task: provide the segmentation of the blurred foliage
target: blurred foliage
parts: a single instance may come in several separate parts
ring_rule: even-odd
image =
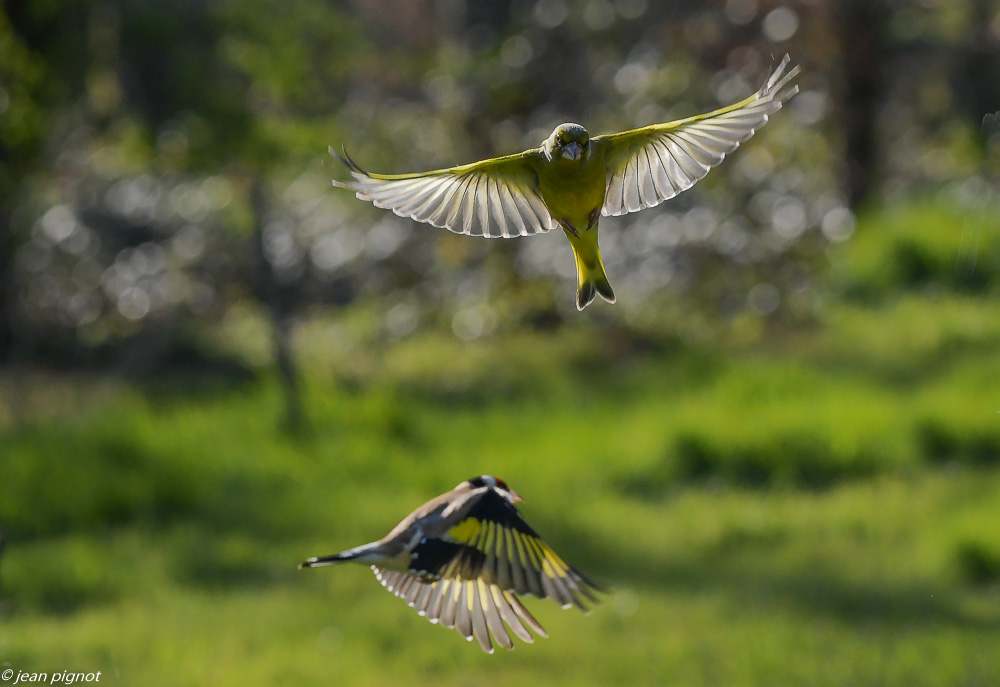
[[[333,680],[373,685],[412,682],[415,674],[447,684],[984,684],[998,683],[1000,431],[997,400],[1000,267],[1000,138],[989,114],[1000,100],[1000,5],[995,0],[839,2],[766,0],[660,3],[644,0],[330,0],[252,1],[31,0],[0,5],[0,661],[23,670],[104,669],[126,683],[248,685]],[[562,120],[602,133],[696,113],[750,94],[786,50],[803,68],[800,94],[759,134],[691,191],[655,210],[602,221],[603,254],[620,303],[574,311],[571,257],[558,233],[510,242],[470,239],[399,219],[331,188],[326,146],[344,143],[363,166],[388,172],[428,169],[536,146]],[[615,590],[590,618],[532,603],[552,638],[489,658],[429,627],[358,569],[313,575],[293,570],[296,561],[380,536],[398,515],[467,476],[499,472],[526,496],[525,514],[570,560]],[[283,432],[273,420],[301,396],[297,432]]]
[[[627,0],[511,0],[482,6],[447,0],[336,2],[294,0],[277,9],[266,2],[71,2],[57,12],[51,2],[30,2],[4,7],[0,143],[6,152],[0,201],[8,247],[1,276],[5,360],[96,362],[95,350],[110,346],[149,366],[168,366],[169,347],[250,298],[268,305],[280,343],[311,308],[363,302],[382,308],[388,325],[403,334],[421,323],[454,320],[465,337],[487,336],[498,319],[545,327],[576,316],[569,296],[573,265],[557,235],[507,243],[469,240],[399,219],[329,188],[329,177],[344,173],[326,161],[325,146],[346,143],[365,166],[391,171],[426,169],[536,146],[560,120],[580,121],[598,133],[691,114],[742,97],[756,87],[785,50],[804,66],[802,91],[764,131],[692,191],[654,211],[603,221],[606,263],[622,297],[615,310],[591,316],[625,327],[649,299],[686,297],[709,317],[756,312],[809,321],[830,245],[849,239],[856,227],[843,172],[852,166],[854,123],[863,103],[846,103],[855,76],[850,56],[865,35],[877,48],[862,70],[876,81],[867,126],[878,135],[874,187],[893,197],[956,177],[968,177],[970,194],[982,196],[990,147],[976,144],[982,114],[965,107],[990,86],[996,57],[979,59],[983,69],[955,71],[997,41],[998,8],[991,2],[876,3],[875,21],[845,5],[740,0],[694,5]],[[915,274],[932,267],[913,251],[897,257]]]
[[[250,380],[222,377],[204,393],[116,383],[92,375],[8,379],[2,394],[0,517],[7,543],[2,562],[0,647],[16,669],[44,670],[53,660],[150,684],[197,683],[208,675],[221,684],[269,684],[292,676],[394,684],[427,674],[444,684],[600,684],[623,679],[636,684],[843,684],[881,685],[990,684],[1000,675],[997,534],[1000,455],[996,387],[1000,339],[994,292],[968,291],[960,283],[914,284],[905,278],[862,292],[869,270],[843,271],[831,292],[865,294],[828,304],[810,326],[753,328],[740,316],[685,328],[688,312],[661,313],[655,332],[676,317],[674,338],[642,337],[643,320],[624,330],[586,319],[551,331],[496,325],[491,335],[463,341],[445,328],[427,326],[401,338],[387,332],[379,307],[351,308],[339,317],[314,316],[299,334],[310,430],[289,436],[274,425],[283,399],[275,376],[263,371]],[[614,590],[589,618],[542,603],[530,604],[552,635],[509,656],[487,656],[418,619],[359,567],[318,575],[293,569],[296,561],[381,535],[395,517],[468,475],[498,471],[523,493],[525,515],[571,560]],[[883,239],[843,244],[844,265],[861,265],[870,253],[888,254],[899,224],[956,224],[965,216],[938,204],[860,214],[857,233]],[[218,324],[217,353],[252,360],[267,349],[266,328],[246,326],[253,309]],[[965,239],[957,232],[940,250],[957,256]],[[14,413],[21,388],[40,398]]]
[[[970,294],[988,294],[1000,287],[1000,225],[990,187],[976,180],[967,180],[953,189],[951,206],[964,209],[958,214],[939,202],[909,204],[900,208],[884,208],[877,217],[871,217],[872,224],[879,227],[879,232],[862,232],[835,257],[834,282],[843,284],[844,295],[852,299],[883,301],[906,291],[922,291],[927,295],[951,292]]]

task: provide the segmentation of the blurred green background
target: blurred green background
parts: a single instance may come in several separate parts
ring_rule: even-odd
[[[32,0],[0,3],[0,666],[26,672],[102,671],[102,685],[408,684],[429,679],[443,685],[994,685],[1000,683],[1000,142],[993,113],[1000,109],[1000,3],[995,0],[655,2],[651,0],[290,0],[279,4],[258,0]],[[751,94],[786,51],[802,66],[801,92],[758,134],[695,188],[654,210],[602,221],[603,254],[620,302],[575,312],[572,252],[558,232],[517,241],[472,239],[397,218],[332,188],[327,146],[345,144],[361,165],[386,173],[430,169],[534,147],[561,121],[578,121],[597,134],[698,113]],[[499,474],[524,496],[523,514],[569,561],[614,590],[590,616],[527,600],[551,637],[492,657],[417,616],[359,567],[299,572],[298,561],[377,539],[414,507],[467,477]]]

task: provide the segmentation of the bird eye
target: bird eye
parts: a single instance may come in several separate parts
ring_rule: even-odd
[[[556,144],[558,145],[562,145],[563,141],[562,137],[561,135],[557,135],[555,139]]]

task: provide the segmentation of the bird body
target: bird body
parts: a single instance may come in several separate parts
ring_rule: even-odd
[[[348,167],[353,180],[333,184],[354,191],[357,197],[403,216],[468,235],[505,238],[537,234],[561,225],[574,251],[578,275],[577,306],[580,311],[599,294],[612,304],[616,299],[605,273],[598,246],[597,229],[599,215],[614,216],[652,207],[691,187],[751,135],[799,89],[788,85],[799,71],[797,66],[785,73],[790,57],[786,55],[758,92],[741,101],[708,113],[618,133],[591,137],[581,124],[561,124],[539,148],[461,166],[413,174],[387,175],[364,172],[345,152],[343,158],[331,149],[331,154]]]
[[[405,518],[382,539],[328,557],[312,559],[303,564],[303,567],[317,567],[343,561],[355,561],[361,563],[376,563],[383,569],[409,572],[413,552],[423,538],[440,538],[447,535],[454,509],[449,515],[448,521],[442,516],[449,506],[461,508],[466,502],[470,490],[463,484],[454,491],[462,490],[460,494],[448,493],[438,496],[417,509]]]
[[[581,125],[568,123],[558,126],[543,146],[543,157],[533,167],[538,177],[539,192],[551,215],[562,228],[573,249],[578,275],[577,304],[581,310],[593,300],[596,291],[608,302],[614,303],[616,299],[606,275],[598,244],[598,223],[606,192],[607,178],[605,160],[606,148],[587,146],[589,136]],[[560,148],[571,140],[576,140],[580,147],[580,154],[578,158],[561,154]]]
[[[352,561],[370,565],[381,583],[432,622],[455,628],[470,641],[475,637],[484,651],[493,652],[491,637],[509,650],[514,647],[505,626],[527,643],[533,641],[529,628],[540,636],[546,636],[544,629],[518,600],[518,593],[553,598],[565,607],[574,605],[586,611],[586,601],[595,601],[597,586],[561,559],[520,517],[514,505],[521,498],[496,477],[482,476],[462,482],[456,488],[429,501],[402,520],[389,534],[377,541],[336,554],[308,559],[299,567],[317,567]]]

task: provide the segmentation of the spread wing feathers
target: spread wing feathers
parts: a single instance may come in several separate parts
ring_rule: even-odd
[[[555,599],[565,608],[574,605],[585,611],[589,610],[586,602],[596,602],[595,592],[599,590],[598,586],[568,564],[552,550],[520,516],[512,504],[492,490],[487,490],[467,511],[464,518],[449,529],[444,538],[462,549],[451,564],[462,578],[481,577],[505,590]]]
[[[395,214],[463,234],[488,238],[526,236],[550,230],[555,225],[538,189],[538,179],[530,163],[533,156],[541,155],[541,151],[533,150],[456,167],[415,174],[387,175],[364,172],[346,153],[339,155],[330,147],[330,154],[348,167],[353,180],[346,182],[333,181],[333,185],[354,191],[359,199],[370,201],[376,206],[392,210]]]
[[[565,608],[575,605],[585,611],[589,610],[586,602],[596,602],[597,585],[562,560],[519,515],[513,505],[489,488],[467,506],[461,519],[440,536],[421,540],[411,553],[411,563],[408,571],[394,571],[372,566],[376,576],[385,587],[431,621],[456,630],[468,640],[476,639],[485,652],[493,653],[491,638],[507,649],[514,648],[508,629],[525,642],[533,642],[531,631],[540,636],[547,636],[545,630],[520,602],[518,593],[554,598]]]
[[[655,206],[690,188],[768,121],[768,117],[780,109],[784,101],[798,92],[798,86],[784,88],[799,72],[798,65],[784,74],[790,58],[787,53],[764,85],[753,95],[737,103],[715,111],[675,121],[609,135],[592,137],[592,146],[607,146],[606,163],[608,171],[608,188],[602,214],[606,216],[624,214]]]
[[[528,628],[544,638],[548,634],[514,594],[482,579],[467,579],[447,577],[429,581],[415,573],[393,572],[372,565],[375,575],[388,590],[405,601],[433,623],[440,623],[445,627],[454,628],[468,640],[475,639],[486,653],[494,653],[491,638],[507,649],[513,649],[513,642],[506,627],[522,640],[531,644],[534,639]]]

